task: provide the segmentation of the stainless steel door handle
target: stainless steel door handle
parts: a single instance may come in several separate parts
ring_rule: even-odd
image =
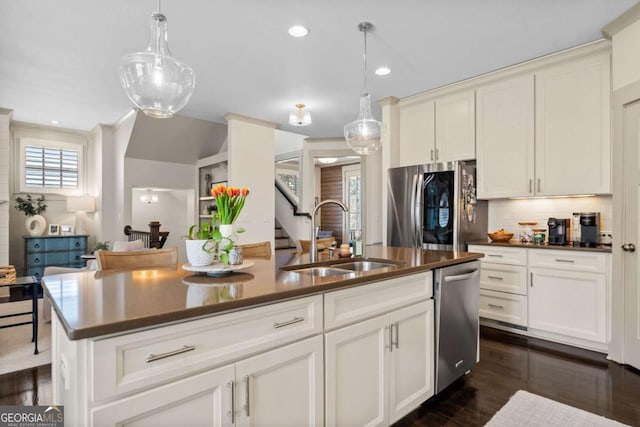
[[[412,232],[413,246],[416,247],[417,245],[417,214],[418,210],[417,205],[417,189],[418,175],[414,173],[412,181],[410,205],[410,209],[412,209],[412,212],[410,216],[410,224]]]
[[[246,415],[248,418],[250,415],[250,391],[249,376],[245,375],[242,380],[245,384],[245,403],[244,407]]]
[[[393,347],[394,343],[393,338],[393,324],[390,325],[385,327],[386,328],[384,329],[389,331],[389,343],[388,347],[391,353],[392,351],[393,353]]]
[[[529,193],[533,193],[533,180],[531,179],[529,179]]]
[[[445,276],[444,281],[445,282],[450,282],[466,280],[470,278],[476,277],[479,274],[479,270],[473,270],[475,271],[465,274],[450,276]]]
[[[392,327],[395,326],[396,333],[395,334],[395,348],[398,349],[399,347],[399,322],[395,322],[392,326]]]
[[[504,278],[499,276],[494,276],[488,275],[487,278],[495,280],[504,280]]]
[[[273,326],[275,329],[279,328],[293,324],[306,320],[302,317],[297,317],[297,316],[292,319],[287,321],[279,322],[274,322]]]
[[[150,354],[145,361],[149,363],[169,357],[181,354],[187,352],[196,350],[196,346],[184,345],[182,348],[164,353],[156,355],[157,354]]]
[[[497,305],[489,303],[488,305],[490,308],[499,309],[503,309],[505,308],[501,305]]]
[[[541,192],[541,180],[539,177],[537,180],[537,192]]]
[[[628,252],[634,252],[635,250],[635,245],[632,243],[626,243],[621,246],[622,250]]]
[[[432,148],[430,151],[430,160],[433,161],[434,161],[434,151]]]

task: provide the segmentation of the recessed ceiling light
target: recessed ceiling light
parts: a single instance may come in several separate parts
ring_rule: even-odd
[[[381,67],[375,70],[375,74],[379,76],[385,76],[391,73],[391,70],[387,67]]]
[[[58,125],[59,123],[59,121],[57,120],[51,120],[51,123],[55,125]]]
[[[288,31],[289,34],[294,37],[299,38],[304,37],[309,34],[309,30],[305,27],[301,25],[295,25],[291,27],[290,27]]]

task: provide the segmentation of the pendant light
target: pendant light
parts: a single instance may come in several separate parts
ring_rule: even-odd
[[[158,0],[158,11],[151,15],[149,43],[145,51],[128,54],[122,57],[119,69],[120,80],[125,92],[133,104],[149,116],[157,118],[167,118],[172,116],[186,105],[193,92],[195,84],[195,75],[191,67],[173,57],[169,51],[167,38],[167,20],[160,10],[160,0]]]
[[[344,131],[345,139],[353,150],[360,155],[370,155],[377,151],[381,145],[381,133],[382,124],[373,117],[371,113],[371,102],[367,87],[367,78],[366,76],[367,68],[366,46],[367,34],[374,26],[368,22],[363,22],[358,25],[358,30],[364,33],[364,90],[360,98],[360,109],[359,114],[356,120],[344,126]]]
[[[311,115],[309,111],[302,111],[306,104],[296,104],[297,110],[290,113],[289,118],[289,124],[293,126],[306,126],[312,123]]]

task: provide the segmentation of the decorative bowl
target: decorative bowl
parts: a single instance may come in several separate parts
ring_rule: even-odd
[[[487,234],[490,239],[495,242],[506,242],[512,239],[513,235],[513,233],[503,232],[505,233],[497,233],[493,232],[495,233],[489,233]]]

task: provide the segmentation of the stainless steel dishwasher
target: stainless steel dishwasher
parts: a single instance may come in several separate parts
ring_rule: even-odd
[[[436,382],[435,389],[438,394],[454,381],[476,366],[478,356],[479,312],[480,261],[474,261],[434,270],[435,325],[435,343]]]

